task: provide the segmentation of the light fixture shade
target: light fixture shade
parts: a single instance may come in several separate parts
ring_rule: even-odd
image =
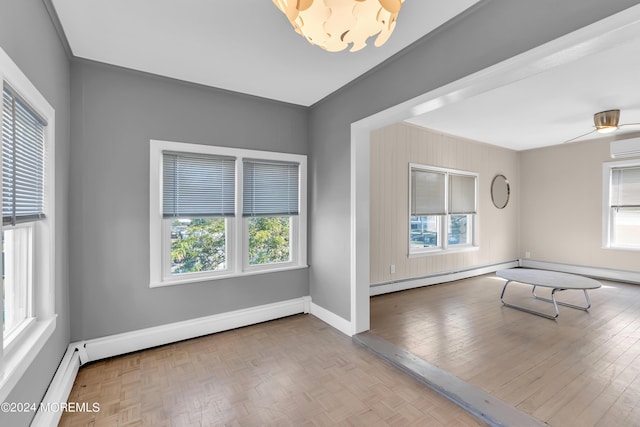
[[[274,4],[285,14],[296,31],[311,43],[331,52],[342,51],[352,43],[350,51],[355,52],[366,46],[366,40],[370,37],[376,35],[375,46],[382,46],[390,37],[395,27],[397,16],[405,0],[273,0]]]
[[[617,109],[613,110],[609,110],[601,112],[594,114],[594,124],[598,133],[608,133],[613,132],[618,129],[618,125],[620,114],[620,110]]]

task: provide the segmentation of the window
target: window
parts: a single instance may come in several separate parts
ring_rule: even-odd
[[[604,184],[603,189],[604,199],[603,226],[604,246],[611,248],[640,250],[640,161],[625,161],[605,163],[603,177]]]
[[[0,50],[0,82],[2,89],[2,204],[3,220],[1,233],[2,245],[2,298],[0,370],[5,372],[0,379],[0,401],[9,393],[12,387],[38,353],[55,328],[55,304],[54,243],[53,239],[54,221],[54,177],[53,164],[48,161],[54,158],[54,110],[1,48]]]
[[[151,275],[150,287],[160,286],[244,275],[277,270],[306,267],[306,156],[152,140],[151,145],[151,215],[150,220]]]
[[[475,227],[477,212],[476,206],[477,192],[477,174],[449,169],[411,164],[409,170],[410,174],[409,239],[409,254],[416,254],[460,250],[475,247]]]
[[[273,264],[279,264],[296,263],[297,244],[297,218],[299,214],[299,165],[295,163],[271,162],[247,159],[243,161],[243,216],[245,220],[245,232],[248,239],[245,243],[247,248],[245,265],[246,269]]]

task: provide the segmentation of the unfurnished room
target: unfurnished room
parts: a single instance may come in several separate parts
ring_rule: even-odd
[[[640,3],[636,0],[451,0],[338,0],[154,1],[0,0],[0,80],[2,84],[2,332],[0,340],[0,426],[543,426],[640,426]]]

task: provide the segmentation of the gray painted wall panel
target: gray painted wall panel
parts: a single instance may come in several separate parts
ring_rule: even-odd
[[[307,269],[151,289],[149,285],[149,139],[156,139],[303,154],[307,154],[307,111],[300,107],[204,87],[87,61],[74,60],[72,67],[72,139],[70,201],[71,241],[71,340],[88,339],[300,297],[309,294]]]
[[[350,171],[350,124],[356,121],[485,68],[636,4],[638,0],[613,0],[605,3],[595,0],[534,1],[524,0],[488,0],[481,3],[463,16],[456,18],[403,53],[396,58],[313,106],[310,115],[310,168],[312,181],[311,210],[313,217],[310,227],[310,285],[312,300],[317,304],[346,319],[350,319],[350,202],[349,193]]]
[[[69,343],[68,266],[68,249],[67,228],[68,206],[69,137],[70,129],[69,122],[70,106],[69,61],[52,24],[44,4],[39,0],[18,1],[12,0],[0,0],[0,45],[39,90],[56,111],[56,154],[55,158],[56,176],[56,255],[55,259],[56,279],[56,311],[58,315],[56,330],[20,381],[7,398],[7,402],[40,402]],[[18,426],[29,425],[34,413],[0,413],[0,426]]]

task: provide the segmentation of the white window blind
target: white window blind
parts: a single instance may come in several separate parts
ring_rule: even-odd
[[[476,214],[476,176],[463,175],[449,174],[449,213],[454,214]]]
[[[295,163],[272,162],[252,160],[244,160],[243,165],[243,216],[259,216],[298,215],[299,211],[299,165]]]
[[[235,216],[235,158],[202,154],[163,152],[163,214],[164,218],[177,217],[212,217]]]
[[[427,171],[418,169],[411,169],[411,216],[443,215],[446,214],[445,193],[445,182],[446,174],[443,172]]]
[[[613,168],[611,172],[611,208],[629,210],[636,210],[640,209],[640,167]]]
[[[6,84],[3,88],[2,132],[2,177],[3,223],[14,225],[18,223],[34,221],[44,218],[44,144],[46,123],[19,97]]]

